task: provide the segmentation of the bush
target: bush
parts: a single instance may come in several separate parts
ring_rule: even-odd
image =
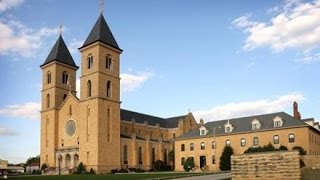
[[[171,166],[168,166],[165,162],[161,160],[157,160],[156,162],[155,160],[154,166],[154,170],[157,171],[170,171],[171,170]]]
[[[194,161],[193,157],[188,157],[185,162],[184,165],[184,170],[186,171],[190,171],[193,167],[194,169]]]
[[[274,148],[274,147],[270,142],[267,146],[263,146],[262,150],[263,149],[265,151],[274,151],[278,149]]]
[[[287,150],[289,149],[285,146],[281,145],[279,148],[279,150]]]
[[[113,174],[117,173],[119,171],[116,169],[112,169],[111,172]]]
[[[300,146],[296,146],[291,149],[295,150],[299,150],[299,154],[302,155],[306,155],[306,151]]]
[[[95,174],[95,170],[94,172],[93,168],[91,168],[89,173],[91,174]]]
[[[135,172],[137,172],[141,173],[145,172],[145,170],[138,168],[137,168]]]
[[[136,170],[136,168],[129,168],[128,167],[129,171],[135,172]]]
[[[82,162],[80,162],[77,168],[76,174],[77,172],[77,174],[81,174],[84,170],[84,166]]]
[[[44,170],[48,168],[48,167],[44,162],[41,166],[41,170]]]
[[[128,170],[126,169],[121,168],[118,172],[121,173],[128,173]]]
[[[231,155],[233,154],[233,150],[231,146],[225,146],[221,156],[220,159],[220,170],[224,171],[227,170],[231,170]]]

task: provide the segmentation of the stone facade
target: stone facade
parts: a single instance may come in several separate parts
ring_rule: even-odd
[[[255,180],[263,180],[268,179],[281,180],[286,179],[299,180],[301,176],[299,161],[299,151],[272,151],[274,152],[258,153],[253,153],[238,155],[233,155],[231,158],[231,171],[233,180],[248,180],[246,179]]]
[[[169,120],[133,112],[137,115],[138,119],[121,119],[120,98],[120,55],[122,50],[115,46],[115,41],[108,45],[109,40],[114,41],[112,34],[101,14],[91,33],[88,37],[84,46],[80,48],[81,57],[80,98],[76,97],[76,72],[78,68],[75,64],[61,36],[60,36],[44,64],[40,66],[43,70],[41,121],[41,151],[40,156],[41,164],[46,163],[50,168],[65,173],[72,172],[81,161],[88,171],[92,168],[96,173],[110,172],[111,169],[115,169],[132,167],[146,169],[152,168],[152,163],[158,160],[162,160],[169,164],[173,165],[168,159],[168,153],[174,148],[172,139],[199,126],[191,113],[185,116],[173,118],[174,126]],[[101,34],[100,39],[95,40],[97,34]],[[170,127],[163,124],[167,120]],[[144,118],[143,122],[138,118]],[[93,38],[92,43],[89,41]]]
[[[314,169],[320,169],[320,155],[301,155],[301,161],[302,159],[305,164],[305,167],[303,168]]]
[[[195,162],[196,169],[200,167],[200,157],[204,156],[206,160],[205,166],[210,170],[219,171],[220,157],[227,140],[231,141],[230,142],[230,146],[234,149],[234,154],[241,154],[250,147],[255,147],[253,140],[254,136],[259,138],[258,146],[262,146],[267,145],[270,143],[276,148],[278,148],[282,145],[286,146],[290,151],[295,146],[301,146],[306,150],[308,154],[313,153],[320,153],[320,144],[316,145],[311,145],[311,134],[319,139],[320,137],[319,132],[317,132],[313,129],[309,127],[295,127],[293,128],[274,129],[266,131],[255,131],[240,133],[231,133],[220,135],[212,135],[198,136],[194,138],[189,138],[177,139],[175,142],[175,159],[175,169],[178,171],[184,171],[182,163],[182,159],[186,159],[189,157],[193,157]],[[289,142],[288,138],[289,134],[294,134],[295,138],[294,142]],[[274,135],[278,135],[279,139],[278,143],[273,142]],[[241,139],[245,139],[245,145],[241,146]],[[194,150],[190,150],[190,144],[194,143]],[[201,143],[204,143],[205,147],[204,149],[201,149]],[[184,144],[185,149],[183,152],[181,148]],[[213,146],[212,144],[216,144]]]

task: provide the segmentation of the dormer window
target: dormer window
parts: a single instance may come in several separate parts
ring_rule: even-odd
[[[206,135],[208,131],[205,126],[201,126],[199,129],[200,131],[200,135]]]
[[[225,133],[229,133],[233,131],[234,127],[233,126],[228,119],[228,122],[224,125],[225,127]]]
[[[273,119],[274,127],[282,127],[283,124],[283,120],[278,116]]]
[[[251,122],[252,124],[252,130],[256,130],[260,129],[261,125],[260,121],[256,119],[255,119]]]

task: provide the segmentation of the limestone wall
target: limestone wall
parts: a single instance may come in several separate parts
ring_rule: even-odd
[[[304,162],[305,164],[305,168],[312,169],[320,169],[320,155],[302,155],[301,158]]]
[[[275,152],[253,153],[237,155],[233,155],[231,158],[231,171],[233,180],[246,180],[251,179],[249,180],[280,179],[300,179],[301,175],[299,164],[299,151],[273,151]]]

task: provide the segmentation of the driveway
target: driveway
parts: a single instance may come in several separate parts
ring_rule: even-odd
[[[231,178],[231,173],[229,172],[225,173],[221,173],[210,175],[201,176],[197,176],[185,178],[179,178],[179,180],[220,180],[224,179]]]

